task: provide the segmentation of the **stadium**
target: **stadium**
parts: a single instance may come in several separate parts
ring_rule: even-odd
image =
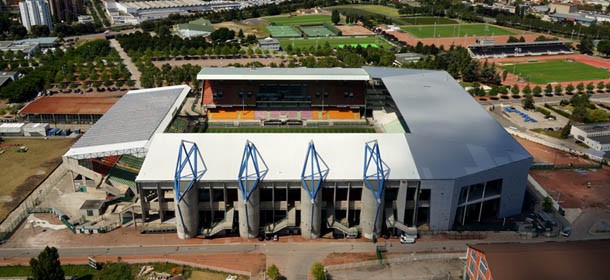
[[[382,234],[396,234],[418,230],[450,230],[457,226],[476,224],[519,214],[523,205],[527,176],[533,158],[482,108],[463,89],[448,73],[440,71],[365,67],[361,68],[204,68],[198,75],[201,92],[192,93],[187,85],[130,91],[107,112],[63,157],[76,178],[106,185],[125,180],[108,180],[114,164],[122,161],[134,175],[129,187],[135,197],[129,215],[142,217],[141,232],[175,231],[180,238],[228,236],[253,238],[271,234],[299,234],[310,240],[329,234],[373,238]],[[180,107],[201,105],[202,113],[196,116],[180,116]],[[197,101],[191,105],[186,99]]]
[[[573,52],[567,45],[571,43],[570,41],[562,40],[549,41],[527,42],[502,43],[486,42],[488,40],[479,40],[476,44],[468,46],[469,52],[473,58],[482,59],[532,56],[555,55],[561,55],[572,54]]]

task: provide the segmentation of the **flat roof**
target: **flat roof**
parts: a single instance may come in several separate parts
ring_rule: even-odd
[[[253,142],[268,167],[268,173],[264,179],[266,181],[298,181],[301,177],[301,173],[309,143],[313,141],[319,155],[326,163],[329,168],[327,180],[363,180],[364,154],[365,142],[375,140],[379,142],[381,157],[390,169],[389,178],[394,180],[419,178],[415,164],[411,156],[411,151],[404,134],[336,133],[338,134],[265,133],[243,134],[202,133],[184,134],[165,133],[154,135],[145,160],[136,179],[137,182],[156,182],[160,181],[173,182],[176,162],[181,141],[185,140],[197,143],[207,170],[199,182],[214,181],[233,181],[237,180],[244,147],[247,140]]]
[[[104,204],[104,200],[85,200],[80,209],[98,209],[102,208],[103,204]]]
[[[97,97],[75,96],[44,96],[36,99],[25,106],[20,112],[20,114],[84,114],[103,115],[120,99],[116,97]]]
[[[360,68],[292,68],[288,69],[284,68],[272,68],[268,67],[260,68],[246,68],[224,67],[219,68],[213,67],[204,67],[197,75],[197,80],[351,80],[366,81],[371,78],[364,69]]]
[[[580,279],[610,279],[610,270],[607,265],[610,258],[610,240],[591,240],[589,241],[547,242],[537,243],[506,243],[484,244],[469,244],[468,246],[485,254],[485,258],[494,280],[508,280],[551,279],[557,280]]]
[[[610,121],[605,123],[581,124],[583,123],[574,124],[574,126],[588,133],[595,132],[601,132],[610,131]]]
[[[382,80],[410,131],[406,136],[421,179],[450,179],[457,178],[521,160],[532,160],[531,155],[511,136],[466,92],[462,86],[445,71],[422,70],[374,67],[363,67],[371,76]]]
[[[530,46],[528,45],[536,46],[540,45],[559,44],[565,44],[573,42],[569,40],[550,40],[549,41],[545,41],[523,42],[501,43],[492,43],[476,44],[467,46],[470,48],[473,47],[501,47],[522,46]]]
[[[80,138],[64,156],[79,158],[97,157],[104,154],[119,151],[130,154],[134,151],[141,154],[154,133],[164,130],[185,99],[191,88],[182,84],[181,86],[175,86],[129,91]]]
[[[605,135],[607,136],[599,136],[589,137],[590,139],[605,145],[606,144],[610,144],[610,135]]]

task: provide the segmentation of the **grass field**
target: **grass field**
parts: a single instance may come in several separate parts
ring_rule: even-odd
[[[16,153],[17,147],[13,146],[0,148],[5,151],[0,156],[0,219],[2,219],[16,206],[25,198],[27,194],[37,186],[61,161],[61,157],[75,141],[74,139],[52,139],[54,140],[34,139],[4,138],[3,144],[16,144],[28,146],[29,151],[25,153]]]
[[[443,24],[455,24],[459,23],[455,20],[447,18],[441,17],[410,17],[406,18],[401,18],[403,21],[409,24],[416,25],[424,25]]]
[[[186,266],[182,266],[171,263],[154,263],[150,264],[130,264],[132,275],[136,276],[142,266],[147,265],[154,267],[156,272],[164,272],[171,273],[172,269],[177,268],[181,268],[185,279],[198,279],[225,280],[228,274],[226,273],[200,269]],[[76,276],[80,279],[89,279],[93,280],[98,279],[102,280],[102,270],[97,271],[86,265],[62,265],[62,268],[66,276]],[[28,266],[0,266],[0,275],[3,277],[26,277],[31,276],[31,268]],[[245,279],[245,277],[241,277],[238,279]]]
[[[560,60],[553,60],[551,61],[529,63],[522,63],[514,65],[507,64],[502,66],[503,69],[526,79],[530,82],[536,84],[546,84],[552,82],[562,82],[588,80],[603,79],[610,78],[610,72],[604,69],[597,68],[580,62],[572,62]]]
[[[375,133],[374,128],[364,127],[253,127],[231,128],[218,128],[209,128],[204,132],[209,133]]]
[[[301,26],[299,27],[307,36],[312,37],[322,37],[331,36],[335,35],[332,31],[323,26]]]
[[[513,32],[493,25],[485,24],[464,24],[460,25],[444,25],[436,26],[432,25],[422,26],[401,26],[401,29],[419,38],[453,37],[476,36],[487,36],[510,35],[516,34]]]
[[[283,49],[292,44],[293,48],[307,48],[318,45],[323,46],[327,41],[331,47],[335,48],[340,45],[353,44],[377,44],[378,46],[386,48],[386,49],[391,48],[391,45],[385,41],[385,40],[375,36],[371,36],[369,37],[353,38],[349,37],[341,38],[331,38],[309,39],[280,39],[280,43]]]
[[[328,7],[327,9],[331,10],[336,9],[350,9],[359,10],[371,13],[379,14],[381,15],[393,17],[397,17],[399,14],[397,9],[395,8],[385,6],[377,5],[340,5],[338,6]]]
[[[269,22],[274,24],[285,25],[292,25],[290,26],[298,25],[321,24],[325,22],[331,22],[331,15],[300,15],[298,16],[281,16],[265,17],[264,19]]]

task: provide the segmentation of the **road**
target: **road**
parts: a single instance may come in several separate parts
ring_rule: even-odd
[[[132,80],[135,80],[135,85],[136,89],[141,87],[140,82],[141,73],[133,62],[131,58],[129,57],[120,45],[118,41],[115,39],[110,39],[110,45],[115,49],[116,49],[123,62],[126,66],[129,71],[130,71]]]

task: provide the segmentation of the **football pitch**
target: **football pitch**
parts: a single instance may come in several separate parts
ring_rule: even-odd
[[[610,72],[604,69],[597,68],[583,63],[560,60],[556,60],[552,61],[529,63],[511,64],[503,65],[502,69],[506,70],[523,78],[534,84],[546,84],[552,82],[563,82],[589,80],[604,79],[610,78]]]
[[[276,16],[263,18],[267,21],[274,24],[283,25],[288,25],[292,26],[297,25],[304,25],[321,24],[325,22],[331,22],[331,15],[303,15],[299,16]]]
[[[510,31],[493,25],[485,24],[463,24],[461,25],[444,25],[408,26],[401,26],[401,29],[419,38],[428,38],[451,37],[457,37],[488,36],[511,35],[516,34]]]
[[[352,37],[330,38],[308,39],[280,39],[280,43],[283,49],[286,49],[291,44],[293,49],[298,48],[308,48],[312,46],[324,46],[327,41],[331,47],[334,48],[338,47],[340,45],[363,44],[375,44],[378,46],[386,48],[386,49],[391,48],[391,45],[383,39],[376,36],[371,36],[367,37]]]
[[[210,127],[205,130],[206,133],[375,133],[375,129],[370,127],[250,127],[232,128],[228,128]]]
[[[443,24],[455,24],[459,23],[455,20],[447,18],[441,17],[410,17],[406,18],[401,18],[401,20],[409,24],[416,25],[424,25]]]

